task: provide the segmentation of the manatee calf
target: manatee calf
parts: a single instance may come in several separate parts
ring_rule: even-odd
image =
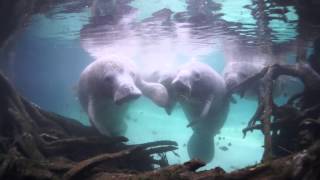
[[[214,137],[220,130],[226,120],[229,108],[229,101],[227,95],[225,82],[221,76],[208,65],[196,61],[192,61],[180,67],[172,83],[172,85],[176,93],[179,104],[180,103],[192,129],[193,133],[188,142],[188,153],[190,158],[197,158],[202,160],[205,162],[210,162],[214,156]]]
[[[129,104],[132,100],[136,99],[142,95],[145,95],[158,105],[163,107],[167,104],[168,96],[166,88],[162,85],[158,83],[148,83],[142,80],[136,70],[134,64],[129,61],[114,57],[102,60],[97,60],[88,65],[81,74],[78,89],[78,94],[80,102],[87,114],[92,125],[101,133],[105,135],[112,136],[123,135],[127,128],[125,121],[125,113],[128,108]]]

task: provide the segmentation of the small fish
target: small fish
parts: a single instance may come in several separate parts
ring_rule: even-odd
[[[228,144],[228,146],[231,146],[232,145],[230,141]]]
[[[184,142],[183,147],[186,147],[186,143],[185,144]]]
[[[225,151],[229,150],[229,148],[225,146],[222,146],[218,148],[221,149],[219,150]]]
[[[151,132],[153,135],[157,135],[158,133],[158,132],[154,130]]]

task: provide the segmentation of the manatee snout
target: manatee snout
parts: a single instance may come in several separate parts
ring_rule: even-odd
[[[190,95],[191,93],[191,86],[189,82],[185,79],[184,79],[177,78],[172,81],[172,85],[175,90],[178,93],[176,94],[185,95]]]
[[[134,85],[120,85],[115,92],[114,96],[114,100],[115,104],[120,105],[122,104],[138,98],[142,95],[142,92]]]

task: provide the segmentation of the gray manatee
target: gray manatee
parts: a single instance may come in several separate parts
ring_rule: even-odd
[[[223,77],[225,81],[228,90],[233,88],[237,86],[248,78],[260,72],[265,66],[265,65],[261,63],[257,63],[240,61],[236,61],[234,62],[228,62],[223,72]],[[245,87],[245,89],[240,89],[238,93],[239,93],[247,99],[249,99],[256,98],[258,87],[259,82],[257,82]]]
[[[129,106],[129,102],[141,96],[142,94],[149,98],[158,105],[163,107],[167,104],[168,96],[166,88],[162,85],[158,83],[149,83],[142,80],[136,70],[134,64],[127,60],[113,58],[101,60],[97,60],[88,65],[81,74],[78,89],[78,94],[81,105],[88,115],[91,123],[102,134],[109,136],[123,135],[127,128],[127,126],[124,120],[125,113]]]
[[[268,65],[260,62],[252,62],[236,61],[234,62],[228,62],[225,68],[224,67],[223,77],[225,81],[228,90],[229,90],[245,81],[248,78],[260,72],[263,68]],[[274,81],[273,92],[273,97],[276,98],[282,96],[289,97],[302,91],[303,87],[302,82],[295,78],[285,75],[281,75],[278,79]],[[258,91],[260,81],[258,81],[240,88],[239,88],[237,93],[246,99],[251,100],[257,100]]]
[[[226,64],[223,73],[223,75],[228,91],[237,86],[243,82],[248,78],[253,76],[258,73],[264,68],[271,65],[276,64],[283,64],[286,62],[282,62],[281,56],[285,56],[285,54],[276,54],[272,52],[266,47],[249,48],[236,41],[226,41],[224,47],[224,55],[226,60]],[[289,97],[301,91],[303,87],[302,83],[298,79],[287,76],[281,76],[272,83],[274,84],[273,91],[273,97],[277,98],[281,96],[285,96]],[[257,100],[258,89],[261,81],[258,81],[251,84],[240,87],[236,93],[248,100]]]
[[[222,127],[227,117],[229,109],[229,101],[227,95],[226,86],[222,77],[208,65],[195,61],[190,61],[190,62],[182,66],[178,71],[172,82],[175,91],[179,102],[180,103],[192,129],[193,133],[188,142],[188,153],[190,158],[198,158],[205,162],[210,162],[214,156],[214,137]]]
[[[228,91],[237,86],[250,77],[260,72],[264,68],[272,64],[278,63],[275,58],[272,58],[272,55],[266,52],[267,48],[258,47],[254,47],[250,48],[243,45],[241,41],[234,40],[236,41],[224,41],[223,51],[226,63],[223,72],[223,77],[225,81]],[[257,100],[257,93],[259,85],[259,80],[258,82],[248,85],[245,87],[241,87],[237,93],[243,97],[247,99]]]

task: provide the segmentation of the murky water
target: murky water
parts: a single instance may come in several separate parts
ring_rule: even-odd
[[[190,60],[195,59],[208,64],[221,74],[226,63],[231,59],[254,62],[265,59],[279,63],[290,63],[295,62],[297,49],[297,39],[299,35],[297,28],[299,19],[294,6],[290,5],[279,6],[268,3],[254,3],[257,1],[242,0],[236,2],[232,0],[219,0],[215,1],[205,0],[178,0],[174,1],[164,0],[136,0],[132,1],[118,0],[96,0],[90,6],[73,3],[66,3],[55,6],[47,13],[34,15],[15,41],[15,45],[10,49],[11,57],[8,67],[11,79],[21,94],[45,109],[76,119],[89,126],[87,115],[82,111],[76,96],[77,84],[81,72],[90,63],[96,59],[112,55],[121,56],[132,59],[138,66],[138,70],[146,76],[158,69],[173,70]],[[128,128],[126,135],[132,144],[165,139],[178,141],[179,149],[175,153],[169,153],[168,158],[170,163],[183,163],[189,159],[186,149],[186,144],[192,132],[187,126],[187,120],[180,106],[177,106],[169,117],[163,109],[157,106],[147,99],[142,97],[132,103],[126,117]],[[256,162],[260,161],[263,151],[263,135],[259,132],[250,133],[243,139],[242,130],[256,109],[257,101],[236,98],[238,103],[231,105],[227,121],[219,134],[215,136],[215,159],[205,167],[220,166],[228,171],[247,166]],[[304,42],[304,47],[310,49],[312,37]],[[281,97],[276,100],[280,103],[285,102],[286,97]],[[296,83],[293,88],[297,91],[302,87]]]

